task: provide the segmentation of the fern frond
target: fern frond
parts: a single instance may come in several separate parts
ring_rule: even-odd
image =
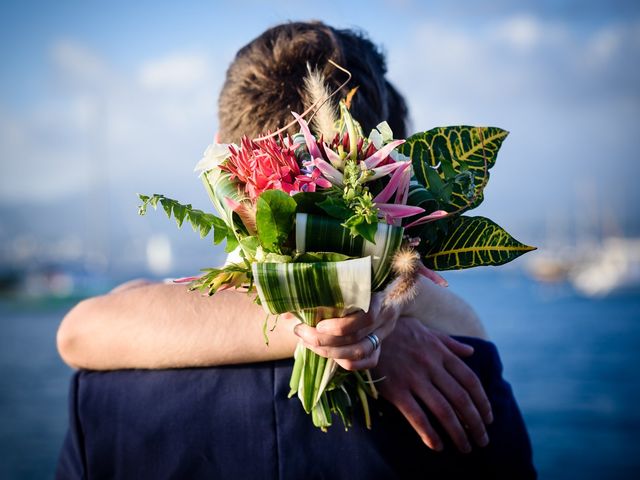
[[[138,209],[138,215],[145,215],[150,204],[156,210],[159,202],[168,218],[174,217],[179,228],[180,228],[185,220],[190,223],[194,231],[199,233],[201,238],[206,237],[212,230],[214,244],[218,244],[230,236],[234,236],[223,220],[213,215],[194,208],[189,204],[184,205],[173,199],[157,194],[149,196],[148,195],[138,194],[139,199],[143,202]]]

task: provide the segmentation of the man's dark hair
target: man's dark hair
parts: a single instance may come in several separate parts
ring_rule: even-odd
[[[229,67],[219,99],[219,134],[221,142],[238,142],[243,135],[253,138],[269,131],[274,131],[292,121],[291,110],[299,113],[304,110],[304,79],[308,72],[307,64],[324,75],[327,86],[331,92],[345,81],[346,75],[327,62],[332,60],[351,72],[353,78],[339,97],[344,97],[348,89],[358,86],[358,90],[352,101],[351,112],[366,134],[379,123],[386,119],[398,139],[406,136],[407,107],[403,98],[385,78],[386,68],[384,56],[376,46],[362,34],[349,30],[338,30],[319,22],[293,22],[280,25],[269,29],[238,51],[235,59]],[[297,127],[291,127],[290,133],[297,131]]]

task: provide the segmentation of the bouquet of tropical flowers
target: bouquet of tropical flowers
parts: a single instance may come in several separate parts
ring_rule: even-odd
[[[415,295],[415,282],[420,274],[442,285],[447,283],[434,271],[503,264],[530,250],[489,219],[462,215],[480,203],[501,143],[509,132],[493,127],[450,126],[437,128],[397,140],[385,122],[366,135],[349,112],[349,96],[339,104],[339,116],[323,134],[314,136],[305,118],[293,113],[301,131],[293,136],[269,135],[256,139],[243,138],[240,144],[211,144],[196,168],[219,216],[198,210],[161,195],[141,195],[140,215],[159,203],[180,227],[186,218],[203,238],[212,232],[215,245],[225,240],[230,258],[223,267],[204,269],[201,276],[188,278],[191,287],[213,295],[217,290],[234,287],[247,287],[270,316],[290,312],[312,327],[322,319],[343,316],[359,309],[368,311],[373,292],[382,292],[385,302],[403,303]],[[295,354],[290,397],[297,394],[306,412],[311,414],[314,424],[324,430],[331,425],[334,412],[349,427],[354,404],[361,403],[367,426],[370,421],[367,397],[378,395],[369,371],[347,371],[299,344]],[[268,324],[269,315],[264,325],[265,338]],[[377,349],[376,337],[370,338]]]

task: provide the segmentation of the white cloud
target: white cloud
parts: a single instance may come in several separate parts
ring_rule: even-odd
[[[56,70],[67,80],[73,79],[73,83],[72,87],[87,86],[96,87],[103,86],[107,83],[113,81],[112,72],[105,60],[85,45],[68,39],[55,41],[50,52],[51,60]]]
[[[138,74],[138,79],[141,85],[147,88],[154,89],[190,89],[201,85],[209,79],[211,75],[211,69],[207,58],[202,55],[194,54],[176,54],[159,59],[146,62],[140,67]]]
[[[533,15],[519,15],[508,18],[497,26],[495,32],[497,38],[503,39],[512,46],[519,49],[528,50],[538,45],[543,37],[544,32],[541,24]]]
[[[132,193],[148,185],[159,190],[168,185],[183,191],[198,184],[191,169],[215,133],[216,99],[222,80],[221,69],[216,70],[204,55],[187,53],[144,62],[130,71],[119,71],[102,55],[79,42],[65,40],[53,43],[50,55],[52,93],[20,112],[0,108],[0,157],[2,161],[0,177],[0,201],[47,200],[85,192],[95,187],[96,175],[105,175],[103,183]]]

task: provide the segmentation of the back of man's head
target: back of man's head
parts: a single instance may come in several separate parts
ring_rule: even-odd
[[[254,138],[268,131],[274,131],[292,121],[291,111],[302,112],[310,103],[304,87],[304,80],[308,73],[308,66],[324,75],[327,88],[332,91],[345,81],[346,75],[327,61],[332,60],[351,72],[353,77],[347,89],[358,86],[358,91],[352,100],[351,111],[355,119],[359,121],[366,133],[382,121],[388,121],[396,137],[406,137],[406,123],[407,110],[404,99],[385,78],[386,68],[384,56],[373,43],[361,34],[348,30],[338,30],[319,22],[297,22],[283,24],[269,29],[240,50],[228,70],[225,83],[219,98],[219,137],[222,142],[238,142],[243,135]],[[292,127],[289,133],[294,133],[298,128]]]

